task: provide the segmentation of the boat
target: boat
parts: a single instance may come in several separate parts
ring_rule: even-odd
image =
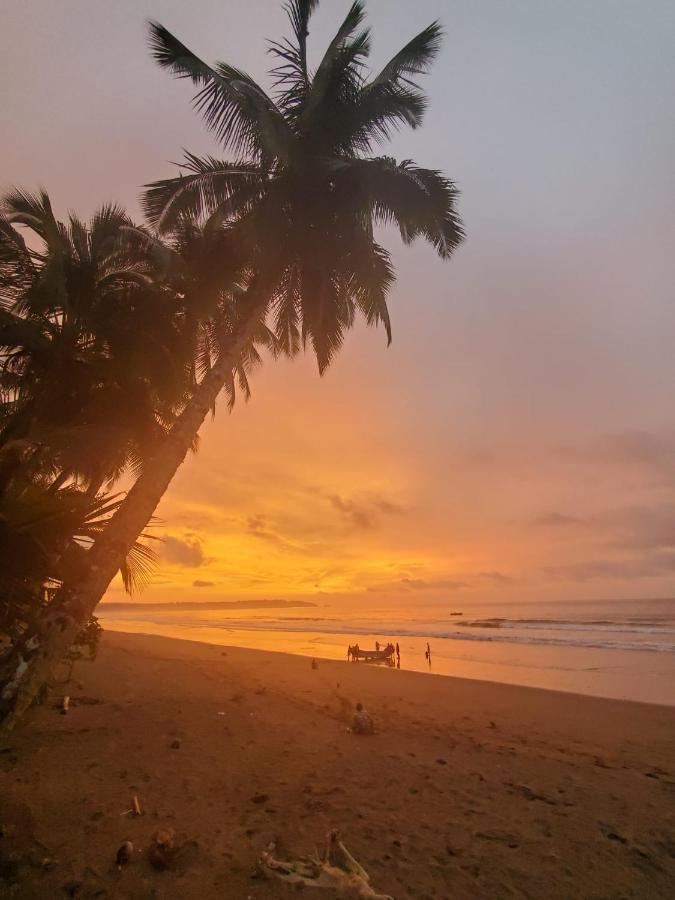
[[[392,662],[395,654],[395,648],[393,644],[389,644],[381,649],[366,649],[350,647],[350,657],[353,661],[382,662]]]

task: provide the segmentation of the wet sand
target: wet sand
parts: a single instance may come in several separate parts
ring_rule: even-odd
[[[293,854],[310,853],[329,828],[340,828],[344,842],[369,872],[375,888],[396,898],[670,898],[675,880],[675,708],[664,707],[322,660],[314,671],[306,657],[108,632],[95,664],[79,664],[69,687],[71,710],[64,716],[51,704],[32,710],[23,728],[0,742],[0,896],[34,898],[69,896],[121,898],[283,898],[297,895],[289,886],[251,878],[259,853],[276,837]],[[167,870],[155,870],[146,855],[154,831],[174,827],[181,849]],[[377,721],[377,735],[352,736],[346,728],[355,703],[361,700]],[[131,861],[119,871],[114,864],[115,851],[125,839],[135,843]],[[139,798],[142,816],[128,814],[134,794]],[[310,896],[333,898],[335,893],[318,891]]]

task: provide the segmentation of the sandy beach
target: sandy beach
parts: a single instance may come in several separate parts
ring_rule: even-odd
[[[274,838],[291,855],[310,853],[330,828],[339,828],[346,845],[369,872],[374,889],[397,898],[672,898],[675,863],[675,709],[322,660],[314,670],[306,658],[157,637],[106,633],[95,664],[79,664],[69,687],[70,711],[63,716],[53,701],[31,711],[23,727],[0,743],[0,896],[23,898],[79,897],[140,898],[284,898],[297,894],[288,885],[252,878],[259,855]],[[146,855],[155,830],[173,827],[180,850],[167,870],[156,870]],[[346,729],[358,700],[375,716],[378,734],[358,737]],[[118,870],[114,854],[125,839],[135,844],[130,862]],[[128,813],[137,794],[143,815]],[[310,895],[330,899],[337,894],[311,890]]]

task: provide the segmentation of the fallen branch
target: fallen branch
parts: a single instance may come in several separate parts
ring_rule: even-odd
[[[394,900],[389,895],[379,894],[371,887],[369,875],[353,857],[339,839],[339,833],[333,830],[329,832],[326,838],[326,846],[322,857],[301,857],[295,860],[278,860],[273,855],[275,847],[274,843],[262,854],[259,863],[259,870],[267,876],[279,879],[289,884],[336,890],[340,894],[355,898],[371,898],[371,900]]]

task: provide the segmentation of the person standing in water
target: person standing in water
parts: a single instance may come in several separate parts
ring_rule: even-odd
[[[427,647],[425,655],[428,661],[429,665],[430,668],[431,666],[431,651],[429,643],[427,641]]]

